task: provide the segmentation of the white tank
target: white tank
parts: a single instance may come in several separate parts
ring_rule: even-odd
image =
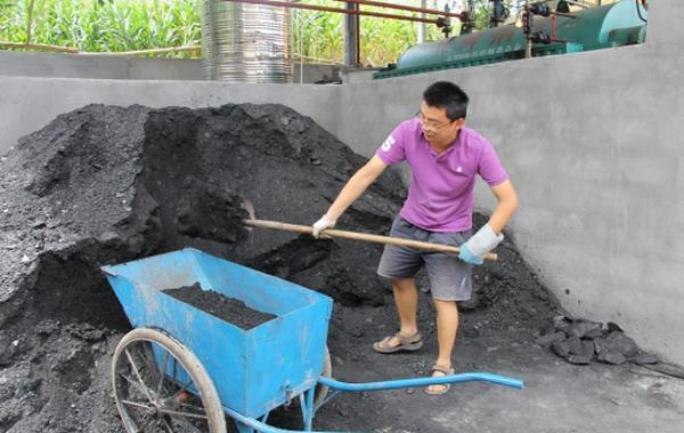
[[[205,78],[212,80],[221,80],[235,82],[262,83],[277,83],[290,82],[292,78],[292,65],[290,47],[290,12],[288,8],[234,2],[219,0],[203,0],[203,47]]]

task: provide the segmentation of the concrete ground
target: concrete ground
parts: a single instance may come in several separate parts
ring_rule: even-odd
[[[457,348],[457,372],[486,371],[503,374],[525,380],[525,389],[521,391],[482,383],[456,384],[446,396],[436,397],[426,395],[422,389],[339,395],[319,412],[315,425],[318,430],[325,428],[391,432],[413,432],[600,433],[643,433],[647,432],[680,433],[684,430],[684,381],[634,365],[613,366],[595,363],[588,366],[571,365],[517,331],[462,339]],[[367,345],[361,346],[355,360],[350,354],[334,355],[334,378],[357,382],[421,375],[430,364],[435,347],[428,345],[418,353],[387,355],[374,354]],[[366,359],[388,356],[385,371],[372,370],[367,366],[379,364]],[[358,407],[364,408],[363,413],[355,412]]]

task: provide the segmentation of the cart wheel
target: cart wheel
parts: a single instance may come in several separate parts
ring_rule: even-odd
[[[218,433],[226,433],[225,417],[216,388],[202,365],[191,351],[175,339],[158,330],[147,328],[138,328],[125,335],[116,348],[112,363],[112,380],[116,405],[127,433],[197,433],[201,432]]]
[[[330,378],[332,377],[332,363],[330,353],[326,344],[324,359],[323,371],[320,376]],[[314,407],[318,407],[325,398],[329,390],[329,387],[321,385],[317,385],[315,393]]]

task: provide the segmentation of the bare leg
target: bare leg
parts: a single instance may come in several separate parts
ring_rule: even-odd
[[[418,294],[414,278],[391,279],[394,295],[395,303],[400,321],[400,333],[405,336],[409,336],[414,335],[417,331],[416,315],[418,298]],[[389,346],[398,346],[400,343],[397,338],[392,338],[388,343]]]
[[[455,301],[443,301],[435,299],[434,302],[437,314],[436,321],[437,327],[438,347],[439,353],[435,364],[445,368],[451,368],[452,364],[451,359],[459,324],[459,315],[457,305]],[[446,385],[432,385],[427,388],[427,393],[443,393],[446,389]],[[435,372],[434,375],[439,376],[445,375],[440,372]]]

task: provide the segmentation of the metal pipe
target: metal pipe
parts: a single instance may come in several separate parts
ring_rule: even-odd
[[[567,13],[551,11],[551,15],[559,16],[567,18],[576,19],[577,17],[577,15],[572,13]]]
[[[26,30],[26,41],[25,43],[27,46],[31,44],[32,30],[33,18],[34,4],[35,0],[31,0],[28,7],[27,27]]]
[[[245,416],[244,415],[225,406],[223,406],[224,411],[232,418],[257,432],[264,433],[302,433],[302,430],[290,430],[273,427],[254,418]],[[311,433],[338,433],[340,432],[329,431],[331,432],[323,431],[311,431]]]
[[[146,55],[151,54],[158,54],[182,52],[198,52],[202,49],[201,45],[193,45],[191,46],[187,46],[163,48],[156,48],[140,50],[136,50],[116,52],[84,52],[78,53],[81,55],[91,55],[114,56]]]
[[[344,17],[344,61],[345,65],[356,67],[360,65],[360,19],[359,15],[353,15],[349,14]],[[359,5],[350,2],[345,4],[348,10],[359,10]]]
[[[573,0],[565,0],[565,2],[585,9],[591,8],[591,6],[581,2]],[[599,5],[600,7],[600,2]]]
[[[5,41],[0,40],[0,48],[23,49],[27,50],[30,49],[58,52],[69,53],[74,54],[78,54],[79,50],[76,48],[44,44],[32,44],[20,43]],[[95,54],[101,54],[99,53],[92,53]]]
[[[417,33],[417,43],[420,44],[425,42],[426,28],[425,23],[420,23],[418,24]],[[426,1],[428,0],[421,0],[421,8],[426,8]],[[421,18],[425,18],[425,13],[421,13]]]
[[[438,21],[435,19],[425,19],[417,17],[380,13],[376,12],[358,11],[341,8],[335,8],[329,7],[295,3],[290,3],[282,1],[264,0],[222,0],[225,1],[239,3],[245,3],[290,8],[311,10],[341,13],[356,15],[369,16],[417,22],[424,22],[434,24]]]
[[[521,380],[501,375],[484,372],[471,372],[444,376],[431,377],[413,378],[374,382],[358,383],[343,382],[330,378],[321,376],[317,379],[319,383],[332,389],[343,392],[349,392],[376,391],[417,387],[421,387],[431,385],[453,383],[462,383],[478,381],[519,389],[524,389],[524,382]]]
[[[417,7],[393,4],[371,0],[333,0],[336,1],[348,3],[353,3],[361,5],[374,6],[387,8],[421,13],[426,14],[445,16],[462,19],[462,13],[453,13],[445,11],[441,11],[436,9],[429,9],[422,7]]]

